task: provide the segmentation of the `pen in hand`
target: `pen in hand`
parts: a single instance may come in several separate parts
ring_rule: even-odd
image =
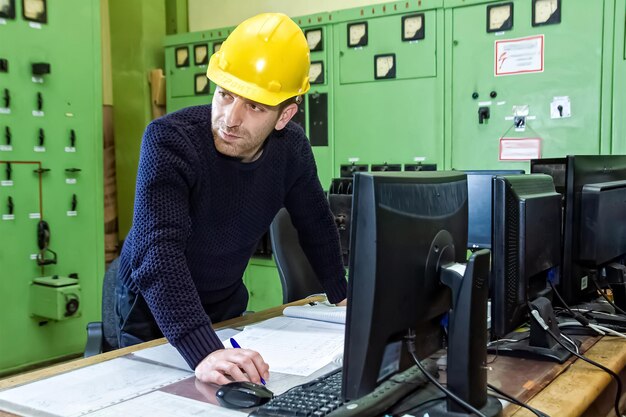
[[[230,338],[230,342],[233,348],[241,348],[241,347],[238,343],[234,338]],[[265,380],[261,377],[260,376],[260,380],[263,385],[267,385],[266,384]]]

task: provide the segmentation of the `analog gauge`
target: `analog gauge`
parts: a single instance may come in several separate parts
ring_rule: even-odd
[[[322,29],[312,29],[305,31],[305,35],[309,48],[311,52],[323,50],[322,33]]]
[[[175,54],[176,62],[176,66],[179,67],[184,67],[189,66],[189,51],[187,47],[179,47],[181,48],[176,48]]]
[[[209,92],[209,84],[208,79],[204,73],[200,73],[202,74],[196,74],[195,77],[195,94],[197,95],[208,94]]]
[[[15,18],[15,0],[0,0],[0,18],[4,18],[13,19]]]
[[[532,25],[536,26],[552,24],[556,24],[561,22],[561,0],[534,0],[532,7]]]
[[[415,15],[411,15],[402,17],[402,41],[412,41],[417,40],[424,39],[425,32],[424,27],[424,14],[419,14]]]
[[[23,10],[23,16],[25,20],[42,23],[47,23],[47,9],[46,0],[22,0]]]
[[[217,42],[213,44],[213,53],[215,53],[219,51],[222,45],[222,42]]]
[[[386,54],[384,55],[377,55],[374,57],[375,61],[375,79],[387,79],[396,77],[395,54]]]
[[[498,32],[510,30],[513,26],[513,3],[508,3],[504,4],[494,5],[487,7],[487,32]]]
[[[323,61],[313,61],[310,66],[309,73],[309,80],[310,84],[323,84],[324,80]]]
[[[352,48],[366,46],[368,43],[367,22],[361,22],[348,25],[348,47]]]
[[[195,45],[194,48],[194,61],[195,65],[206,65],[208,61],[208,47],[205,43],[201,45]]]

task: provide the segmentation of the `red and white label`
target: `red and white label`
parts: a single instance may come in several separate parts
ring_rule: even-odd
[[[495,61],[494,66],[495,76],[512,75],[539,72],[543,72],[544,68],[544,35],[539,35],[530,37],[502,40],[495,41]]]
[[[499,159],[502,161],[519,161],[535,159],[539,159],[541,156],[541,138],[500,138],[500,146]]]

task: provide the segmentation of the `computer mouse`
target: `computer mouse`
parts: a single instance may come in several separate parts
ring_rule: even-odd
[[[216,397],[220,405],[230,408],[247,408],[259,406],[264,404],[273,398],[273,392],[264,386],[246,381],[236,381],[221,386],[216,393]]]

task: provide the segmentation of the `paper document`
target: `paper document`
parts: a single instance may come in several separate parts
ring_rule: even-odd
[[[247,413],[243,413],[238,411],[220,407],[215,405],[167,393],[159,391],[156,391],[109,407],[88,415],[90,417],[169,417],[173,416],[182,417],[240,417],[247,416]]]
[[[187,371],[192,371],[186,362],[177,350],[171,344],[167,343],[162,345],[140,350],[132,353],[132,356],[162,364]],[[222,329],[215,332],[220,339],[227,339],[239,333],[241,331],[234,329]]]
[[[283,311],[283,315],[290,317],[301,318],[345,324],[347,307],[338,307],[328,303],[313,303],[300,306],[292,306],[286,307]]]
[[[242,347],[257,351],[270,366],[270,372],[276,372],[295,375],[307,376],[327,365],[343,353],[345,326],[339,324],[309,320],[296,319],[288,317],[277,317],[254,325],[246,327],[244,331],[236,336],[236,340]],[[225,346],[230,346],[230,342],[224,341]]]
[[[2,409],[22,416],[61,416],[68,417],[81,416],[96,411],[113,404],[133,398],[172,383],[189,377],[189,372],[124,358],[119,358],[69,372],[0,392],[0,405]]]

